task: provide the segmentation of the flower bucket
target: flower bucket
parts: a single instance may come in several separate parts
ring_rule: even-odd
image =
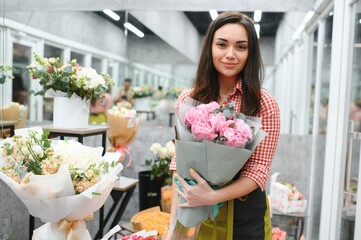
[[[89,111],[90,105],[90,100],[83,100],[80,98],[54,97],[54,107],[53,111],[54,115],[53,120],[53,126],[59,128],[88,128]]]
[[[151,109],[150,110],[150,105],[151,97],[143,97],[141,98],[136,98],[135,101],[134,105],[134,109],[138,111],[150,111]]]

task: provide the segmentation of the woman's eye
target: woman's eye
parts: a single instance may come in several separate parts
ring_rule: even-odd
[[[225,47],[225,44],[223,43],[217,43],[216,45],[219,47]]]
[[[239,48],[237,49],[245,50],[243,49],[247,49],[247,47],[243,45],[241,45],[237,47]]]

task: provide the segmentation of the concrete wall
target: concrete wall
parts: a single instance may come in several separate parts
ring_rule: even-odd
[[[5,17],[10,19],[52,34],[87,45],[124,57],[126,57],[126,38],[121,29],[95,13],[87,12],[12,12],[5,14]]]
[[[285,52],[292,44],[293,40],[292,41],[292,36],[297,29],[301,24],[303,19],[306,14],[306,12],[287,12],[286,14],[285,12],[283,19],[280,24],[277,31],[276,35],[275,46],[275,62],[276,64]]]

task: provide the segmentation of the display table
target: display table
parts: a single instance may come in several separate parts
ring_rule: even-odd
[[[136,110],[138,114],[146,114],[147,116],[147,121],[151,120],[150,119],[150,116],[152,116],[152,120],[156,119],[155,118],[155,112],[151,110]]]
[[[104,205],[100,210],[100,218],[101,226],[94,239],[95,240],[99,239],[99,238],[103,237],[103,229],[110,219],[113,214],[114,218],[112,222],[108,231],[118,224],[125,210],[134,191],[139,180],[138,179],[123,177],[121,176],[116,182],[110,194],[113,200],[113,203],[106,216],[104,220]],[[123,197],[124,193],[126,195]]]
[[[14,135],[15,133],[15,126],[18,122],[19,121],[14,121],[0,120],[0,130],[6,129],[10,129],[10,137]]]
[[[64,140],[64,137],[76,137],[78,138],[78,142],[83,143],[84,136],[85,137],[97,135],[102,135],[102,140],[103,154],[105,154],[106,148],[106,136],[107,130],[110,128],[106,125],[91,125],[90,124],[88,128],[75,129],[57,128],[51,125],[43,125],[42,128],[44,130],[48,129],[49,130],[51,134],[55,134],[59,136],[61,140]]]
[[[173,118],[175,114],[174,112],[170,112],[169,115],[169,127],[172,127],[173,125]]]

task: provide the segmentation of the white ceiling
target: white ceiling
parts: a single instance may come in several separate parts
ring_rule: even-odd
[[[207,11],[210,9],[215,9],[219,11],[236,10],[246,12],[255,11],[253,10],[259,9],[266,12],[286,12],[290,11],[295,12],[303,12],[312,10],[314,4],[314,0],[59,0],[3,0],[5,3],[5,12],[14,11],[99,11],[108,8],[114,10],[149,10],[172,11]],[[3,3],[0,4],[1,12],[3,9]]]

